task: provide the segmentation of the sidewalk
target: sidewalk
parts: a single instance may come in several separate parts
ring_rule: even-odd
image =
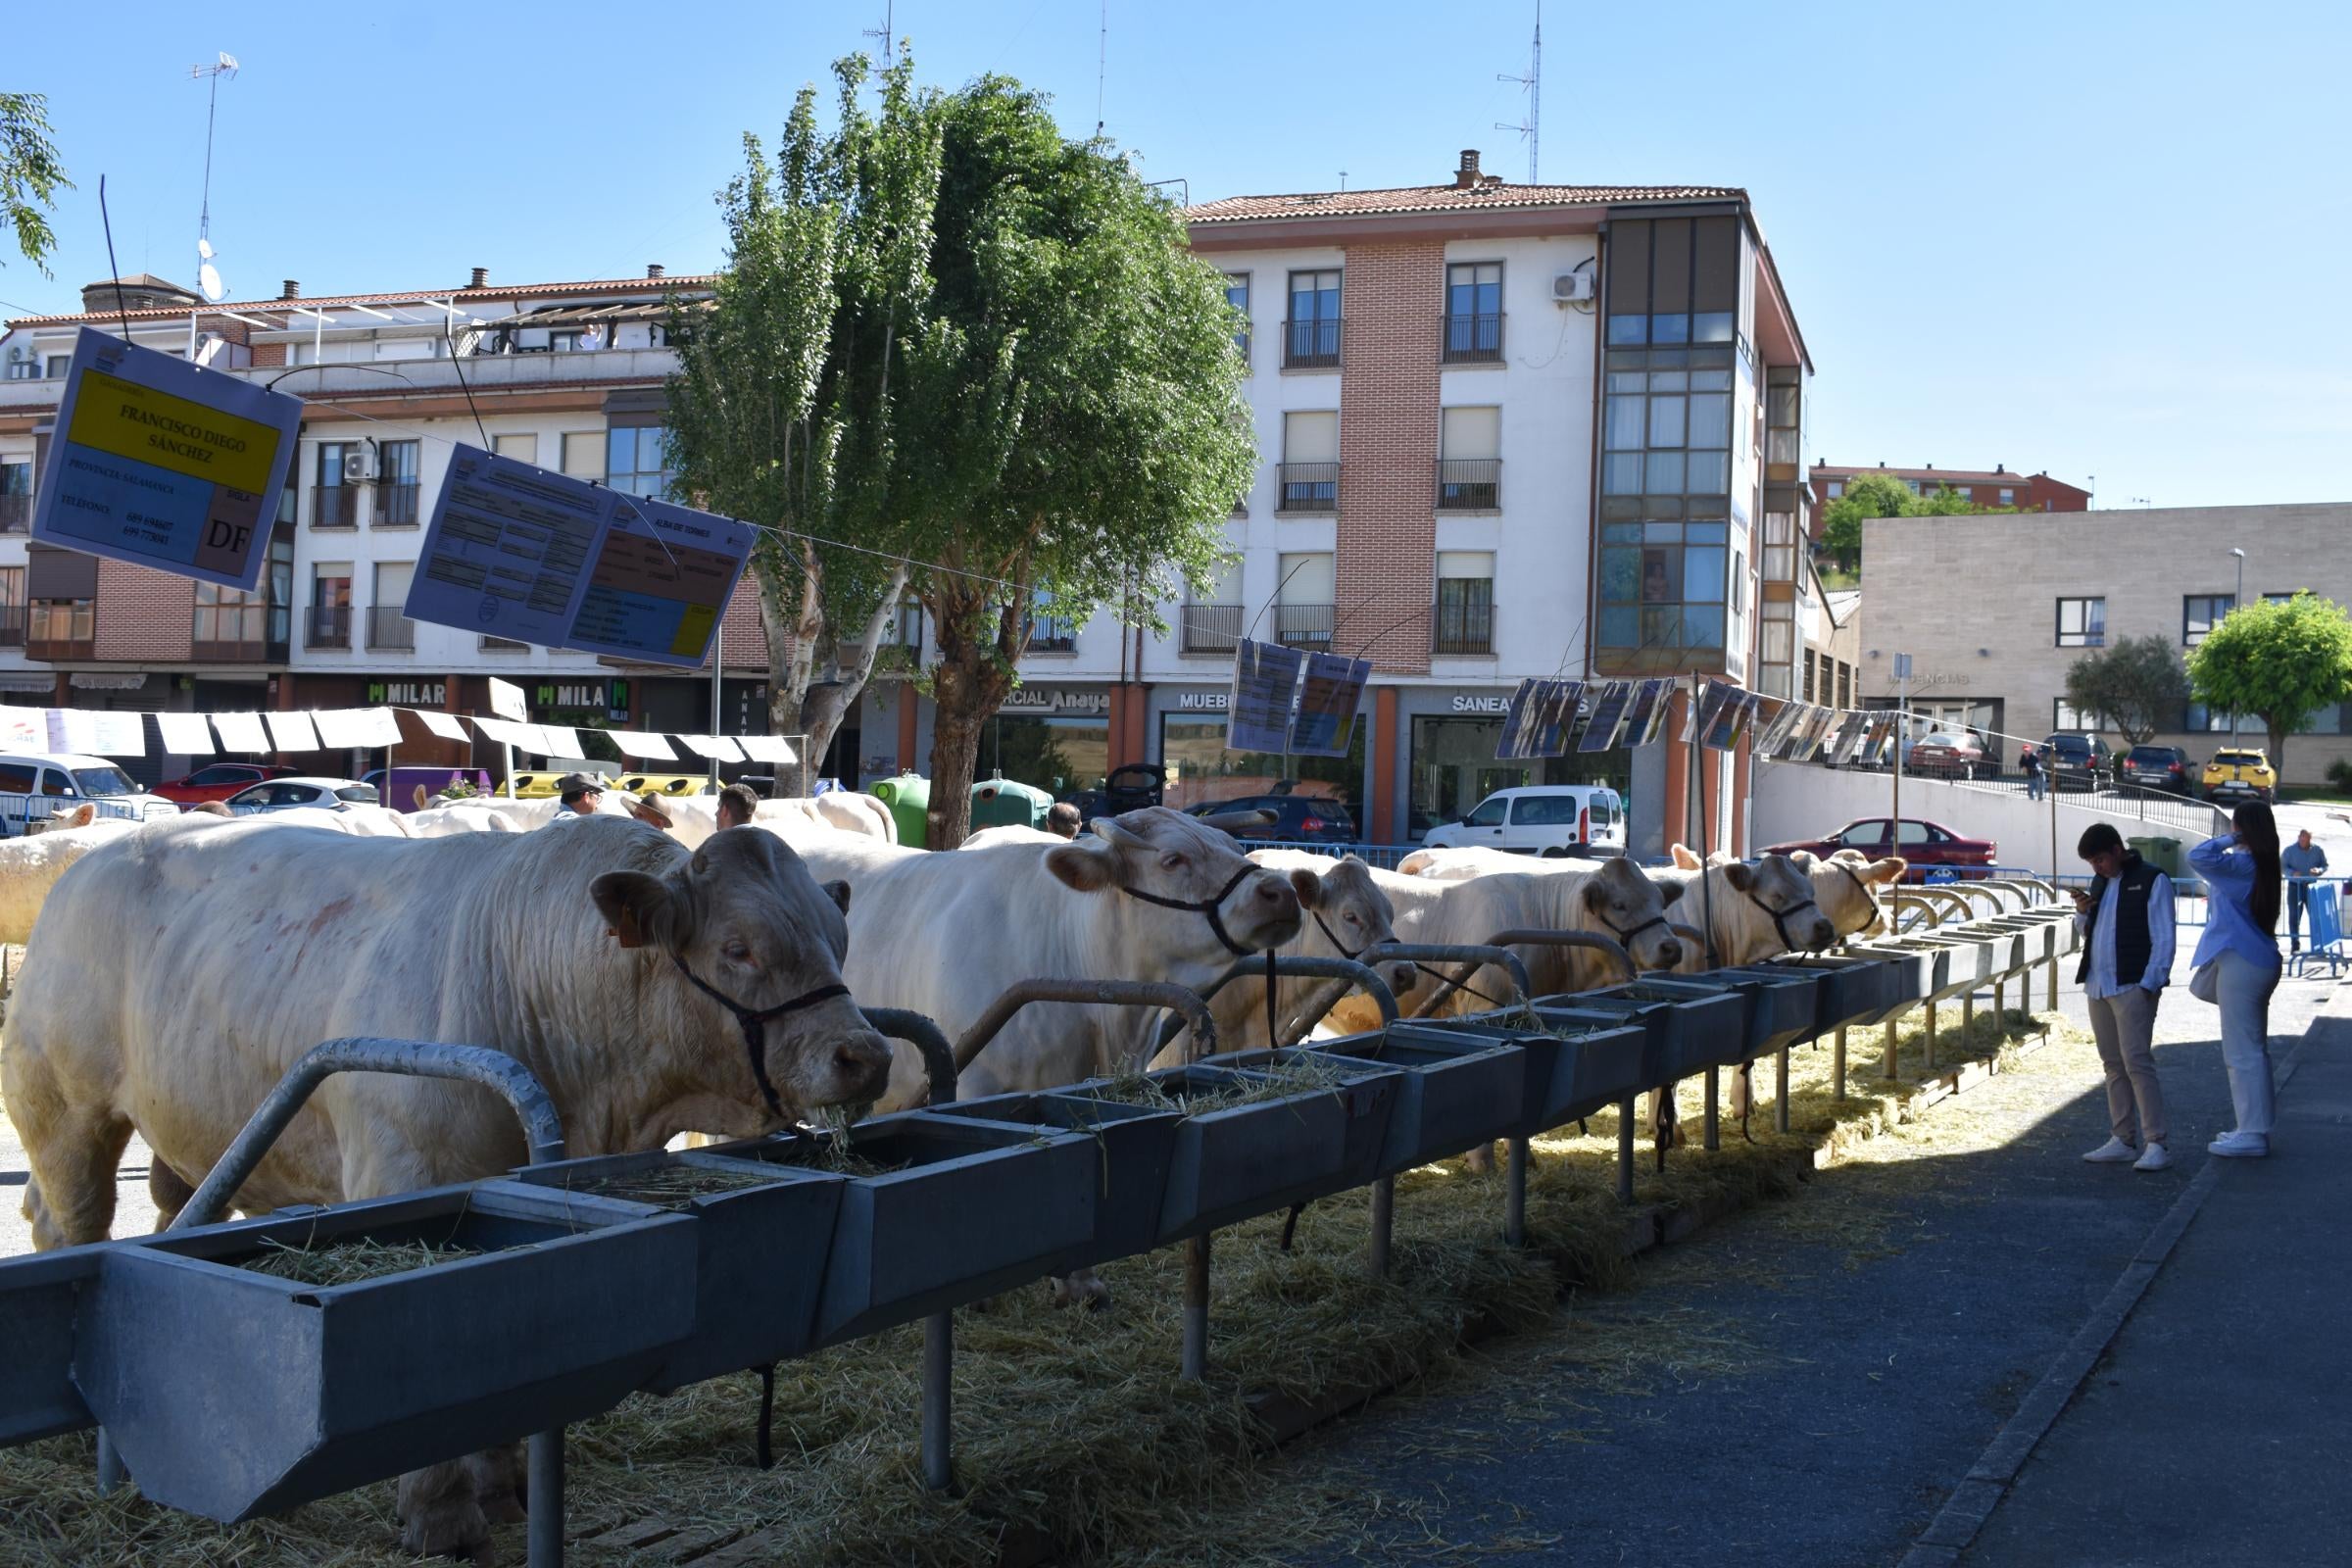
[[[2281,1094],[2274,1153],[2267,1161],[2222,1162],[2201,1205],[2084,1382],[2038,1444],[1959,1562],[1975,1565],[2333,1564],[2343,1561],[2352,1525],[2352,1493],[2342,1485],[2344,1454],[2352,1449],[2352,1408],[2341,1396],[2352,1374],[2343,1308],[2352,1289],[2352,1020],[2339,1004],[2313,1023]]]

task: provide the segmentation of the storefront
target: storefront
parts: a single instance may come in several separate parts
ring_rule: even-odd
[[[1559,758],[1514,760],[1496,759],[1515,683],[1508,686],[1470,688],[1406,687],[1399,689],[1399,723],[1405,730],[1403,798],[1406,803],[1405,839],[1417,843],[1430,828],[1463,817],[1494,790],[1529,785],[1604,783],[1626,795],[1631,785],[1631,753],[1623,746],[1596,753],[1570,752]]]
[[[1181,810],[1210,801],[1232,800],[1271,793],[1288,780],[1291,793],[1333,798],[1344,803],[1359,827],[1364,823],[1370,726],[1367,704],[1352,729],[1349,752],[1346,757],[1293,756],[1229,750],[1226,745],[1230,685],[1199,688],[1160,686],[1152,691],[1148,710],[1152,759],[1167,770],[1165,804]]]
[[[1110,747],[1109,689],[1104,687],[1024,685],[1011,692],[1000,711],[982,726],[974,776],[983,780],[996,773],[1060,797],[1075,791],[1102,789],[1108,774]]]

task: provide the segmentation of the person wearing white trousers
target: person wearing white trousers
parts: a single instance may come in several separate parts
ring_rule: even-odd
[[[2280,849],[2271,808],[2258,802],[2239,807],[2232,818],[2233,831],[2205,841],[2190,851],[2189,863],[2205,880],[2208,891],[2208,923],[2191,961],[2200,969],[2213,965],[2214,999],[2221,1011],[2223,1055],[2230,1078],[2236,1127],[2208,1144],[2210,1153],[2231,1157],[2266,1157],[2275,1121],[2275,1087],[2268,1048],[2268,1008],[2282,969],[2275,936],[2281,887]]]
[[[2268,1012],[2271,999],[2281,977],[2277,965],[2266,967],[2233,952],[2225,952],[2218,957],[2218,1002],[2221,1014],[2223,1054],[2229,1075],[2236,1126],[2231,1137],[2245,1144],[2260,1140],[2260,1152],[2266,1153],[2275,1119],[2275,1085],[2268,1046]]]

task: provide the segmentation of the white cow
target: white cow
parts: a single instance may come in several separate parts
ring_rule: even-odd
[[[510,814],[486,809],[461,802],[446,806],[423,808],[407,813],[406,818],[411,837],[424,839],[478,832],[516,833],[526,830]]]
[[[1011,824],[1003,824],[974,830],[957,847],[957,851],[972,851],[1016,844],[1047,848],[1071,841],[1059,835],[1035,827]]]
[[[22,945],[27,942],[48,894],[69,867],[96,848],[138,830],[140,824],[122,819],[97,817],[95,805],[85,804],[73,811],[56,813],[48,831],[0,842],[0,944]]]
[[[474,1043],[509,1053],[550,1092],[573,1155],[652,1149],[690,1127],[750,1136],[789,1124],[807,1109],[875,1098],[886,1080],[888,1050],[838,985],[847,930],[841,907],[774,836],[743,829],[691,853],[645,825],[592,821],[548,833],[412,841],[361,840],[276,823],[187,820],[129,834],[86,855],[50,893],[5,1030],[0,1091],[30,1160],[24,1206],[40,1249],[103,1240],[112,1225],[118,1159],[134,1130],[181,1175],[208,1170],[288,1067],[317,1043],[352,1034]],[[360,1199],[496,1174],[526,1153],[514,1117],[496,1096],[469,1084],[379,1074],[343,1074],[325,1082],[233,1200],[245,1210]],[[463,1464],[403,1479],[404,1542],[421,1553],[465,1550],[488,1539],[481,1494]],[[799,1002],[747,1040],[735,1009],[772,1009]]]

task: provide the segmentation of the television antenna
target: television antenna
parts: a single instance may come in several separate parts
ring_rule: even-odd
[[[1526,74],[1497,74],[1497,81],[1518,83],[1528,93],[1528,109],[1524,119],[1517,122],[1495,122],[1494,128],[1518,132],[1528,151],[1528,183],[1539,183],[1541,90],[1541,0],[1537,2],[1531,64]]]
[[[208,300],[218,304],[225,295],[226,289],[214,263],[216,254],[209,240],[209,187],[219,82],[223,76],[234,78],[241,67],[235,57],[222,50],[214,64],[192,66],[189,73],[191,79],[209,79],[207,136],[197,250],[199,259],[198,278],[200,288]]]
[[[877,39],[883,50],[886,64],[895,64],[895,0],[886,0],[885,18],[881,27],[864,29],[863,36]]]

